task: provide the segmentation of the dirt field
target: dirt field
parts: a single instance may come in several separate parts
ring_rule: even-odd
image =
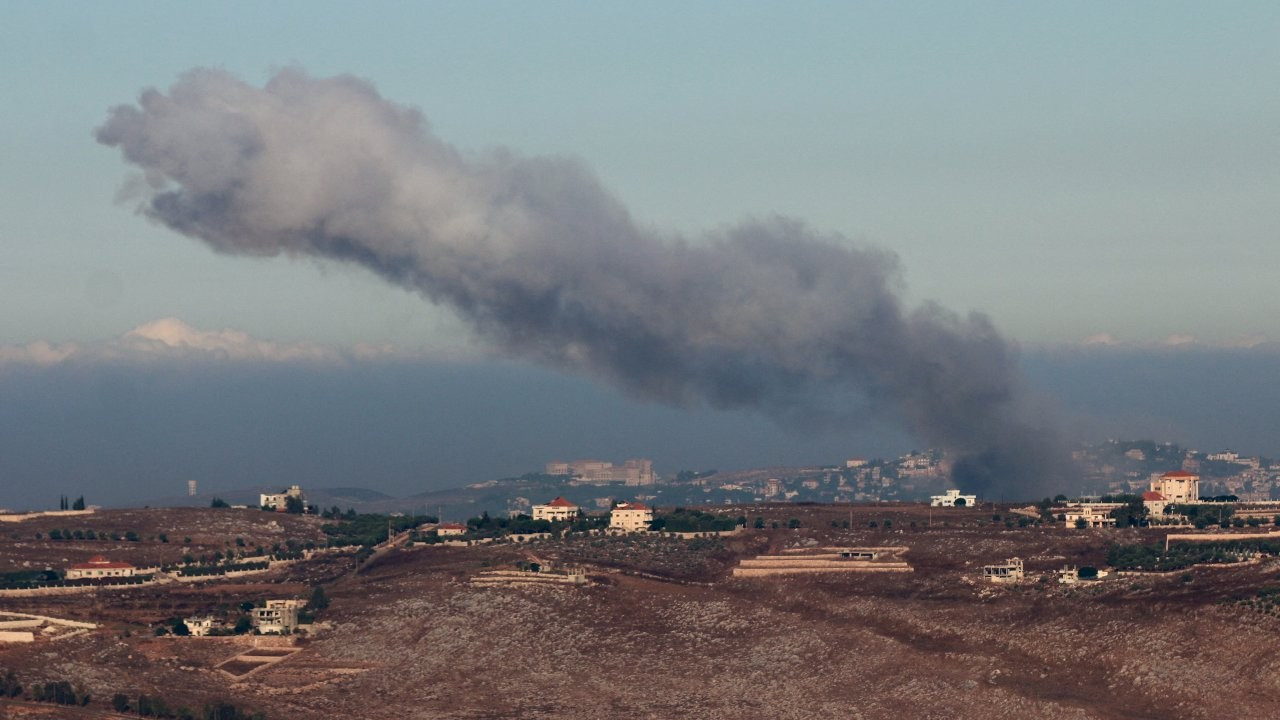
[[[919,507],[776,506],[734,508],[732,514],[766,518],[766,528],[725,539],[608,538],[463,548],[425,547],[393,551],[354,572],[351,559],[328,558],[256,584],[177,589],[160,595],[105,593],[99,598],[71,597],[47,607],[48,614],[106,619],[105,629],[66,640],[0,648],[0,667],[15,669],[25,684],[68,677],[105,699],[115,692],[161,694],[174,706],[226,699],[272,717],[445,718],[747,717],[954,718],[1035,717],[1074,718],[1271,718],[1280,704],[1280,620],[1264,606],[1237,601],[1280,584],[1280,563],[1270,560],[1248,566],[1203,568],[1163,576],[1117,577],[1068,587],[1039,577],[1066,564],[1103,566],[1110,542],[1159,541],[1164,533],[1133,530],[1087,531],[1004,527],[1007,509],[932,510]],[[244,595],[303,596],[313,582],[323,582],[332,604],[296,654],[237,680],[212,668],[248,648],[243,640],[155,638],[136,631],[143,620],[231,602]],[[823,545],[905,546],[912,573],[731,579],[731,569],[741,557]],[[586,564],[592,581],[587,587],[477,588],[466,582],[470,575],[521,560]],[[1006,587],[982,582],[980,566],[1014,556],[1022,557],[1032,580]]]

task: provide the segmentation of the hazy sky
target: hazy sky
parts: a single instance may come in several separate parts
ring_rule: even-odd
[[[1280,300],[1273,270],[1280,262],[1280,6],[1273,3],[582,3],[6,3],[0,30],[0,86],[5,88],[0,165],[0,305],[0,338],[7,342],[104,338],[165,315],[202,327],[232,327],[276,339],[457,348],[466,336],[450,317],[353,270],[277,260],[256,263],[220,256],[141,220],[112,200],[127,171],[116,153],[90,138],[111,106],[134,101],[144,87],[166,88],[190,67],[212,65],[259,84],[276,68],[296,63],[316,75],[348,73],[371,80],[388,99],[421,108],[440,137],[466,150],[506,145],[527,155],[568,154],[582,159],[643,223],[691,233],[777,212],[802,218],[816,228],[891,249],[902,257],[910,297],[988,312],[1003,331],[1020,342],[1071,342],[1100,333],[1143,343],[1185,333],[1213,343],[1280,336]]]
[[[1030,378],[1087,428],[1197,443],[1239,443],[1245,450],[1276,452],[1274,403],[1248,389],[1266,381],[1280,338],[1280,5],[1273,3],[852,3],[324,3],[0,2],[0,393],[8,450],[0,455],[0,484],[47,482],[55,476],[89,484],[137,482],[137,494],[192,472],[218,474],[214,458],[241,446],[262,471],[223,473],[224,486],[268,475],[296,480],[348,466],[314,459],[352,431],[317,425],[318,436],[285,429],[284,415],[236,413],[280,387],[281,401],[342,417],[345,401],[385,453],[367,485],[397,492],[537,468],[545,454],[652,455],[683,466],[834,461],[854,440],[776,435],[758,418],[632,404],[599,385],[493,361],[457,317],[356,267],[323,261],[229,257],[146,220],[116,197],[133,168],[92,136],[114,106],[134,103],[145,88],[167,89],[190,68],[212,66],[259,86],[282,67],[299,66],[317,78],[346,73],[371,81],[389,101],[420,108],[436,136],[468,153],[506,146],[524,156],[571,156],[590,168],[642,227],[694,237],[749,219],[795,216],[817,231],[898,254],[909,306],[931,299],[958,312],[984,311],[1008,338],[1037,353]],[[530,390],[488,399],[467,423],[485,430],[466,443],[434,384]],[[534,422],[551,397],[574,398],[592,411],[493,456],[483,449]],[[853,453],[905,448],[911,440],[876,428]],[[444,440],[426,454],[409,446],[415,423]],[[425,368],[414,396],[391,389],[413,367]],[[429,419],[396,404],[415,397],[433,405]],[[304,368],[292,384],[270,380],[282,368]],[[1088,342],[1105,355],[1075,355],[1065,347]],[[207,422],[197,422],[193,402],[212,408]],[[511,417],[485,426],[510,401]],[[448,374],[482,359],[462,380]],[[1193,392],[1198,371],[1215,381]],[[121,407],[141,413],[121,426]],[[1227,400],[1249,405],[1238,417]]]

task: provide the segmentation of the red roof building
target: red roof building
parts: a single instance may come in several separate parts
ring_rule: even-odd
[[[577,518],[580,513],[579,507],[559,496],[548,503],[533,506],[533,519],[537,520],[544,519],[552,522],[571,521]]]
[[[112,561],[101,555],[95,555],[86,562],[73,564],[67,569],[66,576],[67,580],[100,578],[105,577],[130,577],[136,574],[136,568],[128,563]]]
[[[1152,480],[1150,484],[1150,491],[1158,493],[1164,501],[1175,503],[1193,503],[1199,501],[1199,475],[1180,469],[1166,472],[1157,479]]]

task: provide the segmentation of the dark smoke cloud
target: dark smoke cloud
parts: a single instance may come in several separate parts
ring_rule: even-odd
[[[145,172],[144,214],[221,252],[257,256],[312,256],[356,263],[461,314],[485,337],[513,356],[599,377],[636,396],[671,404],[756,409],[785,422],[852,423],[858,414],[889,415],[927,442],[957,453],[956,481],[979,492],[1053,485],[1060,471],[1054,433],[1027,404],[1014,353],[983,314],[962,317],[931,304],[910,311],[901,305],[897,259],[886,251],[856,248],[839,236],[822,235],[791,219],[749,220],[696,240],[662,233],[637,223],[591,172],[573,159],[519,156],[505,149],[469,156],[436,138],[419,112],[384,100],[368,83],[350,77],[318,78],[288,68],[259,89],[213,69],[188,72],[166,93],[146,90],[138,104],[116,107],[96,136]]]

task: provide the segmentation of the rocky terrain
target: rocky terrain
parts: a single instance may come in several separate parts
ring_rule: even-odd
[[[361,565],[349,555],[328,556],[243,583],[142,589],[54,599],[0,599],[0,611],[44,612],[103,623],[99,631],[61,640],[0,647],[0,669],[13,669],[24,685],[63,678],[83,686],[95,700],[83,708],[48,715],[49,707],[26,702],[0,704],[4,717],[113,717],[107,700],[114,693],[163,695],[173,706],[228,701],[274,718],[417,718],[712,717],[989,718],[993,717],[1144,718],[1271,717],[1280,705],[1280,625],[1266,592],[1280,586],[1277,560],[1193,569],[1164,575],[1110,576],[1099,582],[1062,586],[1046,574],[1067,564],[1103,566],[1109,543],[1163,540],[1152,530],[1082,531],[1005,525],[1002,509],[933,510],[918,506],[773,506],[733,508],[731,513],[766,518],[765,528],[722,538],[585,537],[536,543],[459,547],[419,546],[382,552]],[[292,656],[238,678],[215,668],[253,644],[253,638],[155,638],[146,624],[249,597],[303,596],[321,583],[332,601]],[[824,546],[905,546],[911,573],[731,579],[730,570],[744,556]],[[585,567],[591,582],[581,587],[476,587],[467,580],[483,570],[528,561]],[[1025,559],[1029,580],[1004,587],[983,582],[979,567],[1014,556]],[[277,518],[248,512],[229,532],[256,537],[254,526]],[[11,538],[1,547],[6,563],[38,550]],[[294,533],[314,531],[300,518]]]

